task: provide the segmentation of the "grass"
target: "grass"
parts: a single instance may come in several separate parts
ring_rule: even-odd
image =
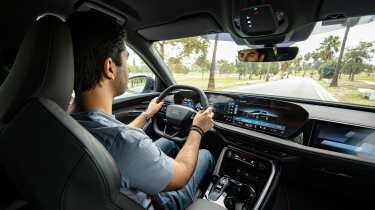
[[[366,73],[362,73],[355,76],[355,81],[349,81],[349,75],[342,75],[339,81],[339,87],[329,87],[331,80],[329,79],[323,79],[319,81],[319,73],[315,70],[311,69],[306,71],[305,77],[311,77],[311,72],[314,72],[312,78],[319,82],[325,89],[329,92],[340,102],[344,103],[357,104],[367,106],[375,106],[375,102],[365,98],[363,96],[358,90],[360,88],[372,89],[375,90],[375,85],[366,84],[363,81],[375,82],[375,76],[370,76]],[[302,76],[304,72],[299,72],[296,76]]]
[[[375,101],[369,100],[365,98],[364,98],[362,94],[358,92],[358,88],[375,89],[375,85],[369,85],[363,82],[357,80],[355,81],[349,81],[349,80],[342,77],[339,81],[339,87],[329,87],[330,83],[331,80],[325,79],[319,81],[319,83],[331,93],[339,102],[369,106],[375,106]]]
[[[366,73],[360,73],[362,74],[355,75],[355,80],[363,80],[368,81],[375,82],[375,76],[370,76]],[[342,75],[341,79],[348,80],[349,76],[347,75]]]
[[[248,78],[247,78],[243,80],[239,80],[237,74],[216,74],[215,77],[215,90],[223,90],[223,89],[242,85],[251,84],[257,83],[260,82],[257,77],[253,77],[252,80],[248,80]],[[174,75],[176,80],[178,84],[183,84],[192,85],[200,88],[206,90],[208,85],[208,74],[204,74],[202,78],[202,73],[190,73],[186,74],[176,74]]]

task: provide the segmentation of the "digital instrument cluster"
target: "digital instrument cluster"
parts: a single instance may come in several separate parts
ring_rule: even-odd
[[[203,108],[200,102],[197,101],[197,102],[190,98],[184,98],[181,104],[181,105],[189,107],[195,110],[202,110]]]
[[[200,99],[198,95],[191,91],[181,91],[174,94],[174,98],[173,100],[175,104],[179,104],[184,106],[189,107],[197,111],[202,110],[203,108],[200,102]]]

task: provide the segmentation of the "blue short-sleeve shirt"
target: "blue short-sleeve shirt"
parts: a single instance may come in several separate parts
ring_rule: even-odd
[[[115,117],[98,111],[74,113],[71,115],[102,143],[113,157],[119,168],[122,176],[121,187],[122,192],[126,194],[147,209],[150,205],[151,201],[148,195],[156,194],[162,191],[167,186],[171,179],[173,174],[173,160],[159,149],[145,133],[142,129],[132,128],[115,119]]]

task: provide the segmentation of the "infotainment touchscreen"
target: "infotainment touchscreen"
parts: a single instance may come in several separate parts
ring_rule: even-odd
[[[285,130],[286,130],[286,126],[279,116],[276,112],[278,110],[272,110],[268,107],[259,105],[255,106],[249,106],[246,100],[239,100],[228,104],[228,109],[225,116],[226,120],[224,121],[243,127],[252,128],[266,131],[277,134],[284,134]]]
[[[317,124],[316,135],[313,141],[313,146],[315,147],[343,153],[370,158],[375,158],[375,130],[368,128],[356,127],[338,124],[326,123],[322,122]]]
[[[221,122],[244,128],[263,132],[286,138],[292,135],[305,124],[308,118],[307,112],[301,107],[295,104],[280,101],[254,97],[244,96],[234,97],[236,96],[227,96],[222,94],[218,95],[210,93],[208,96],[210,102],[213,106],[215,115],[215,120]]]

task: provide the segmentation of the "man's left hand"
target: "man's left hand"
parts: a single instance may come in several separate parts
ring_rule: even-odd
[[[152,99],[146,111],[147,114],[151,117],[153,117],[161,108],[164,103],[164,101],[160,101],[158,104],[157,101],[158,97],[157,97],[153,99]]]

